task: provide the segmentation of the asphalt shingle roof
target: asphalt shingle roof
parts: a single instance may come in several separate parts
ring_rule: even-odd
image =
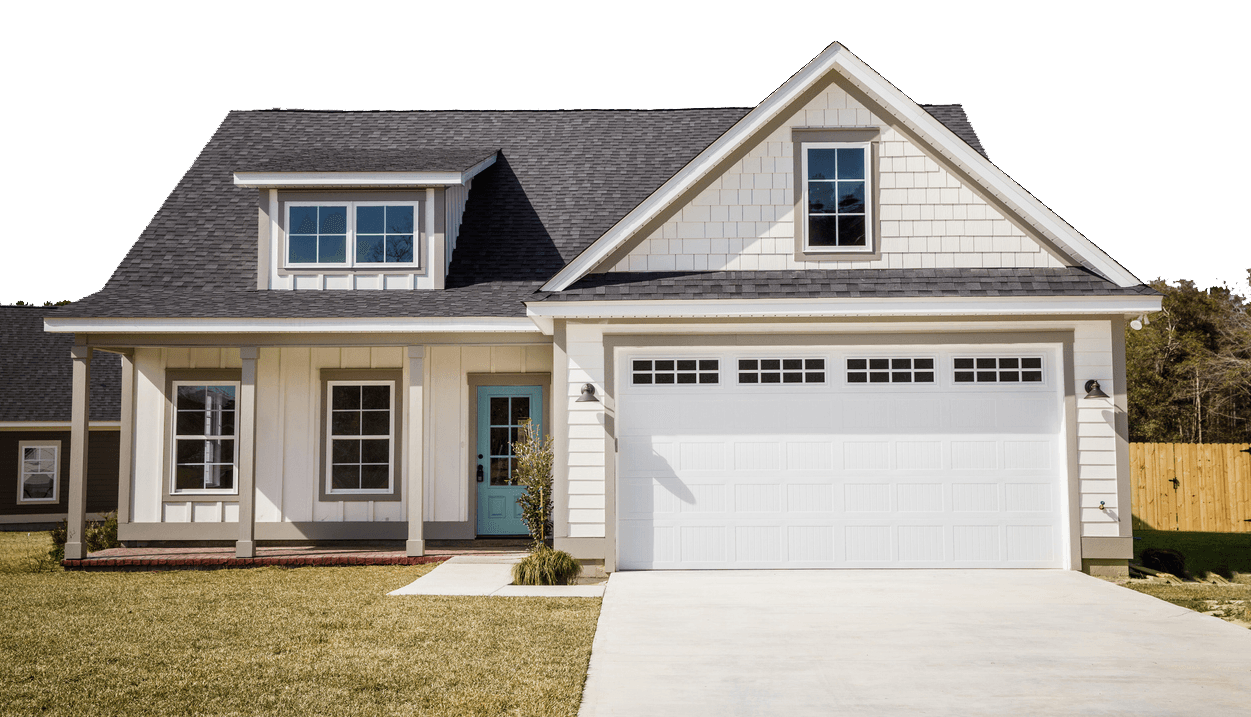
[[[72,335],[43,332],[43,317],[49,310],[41,307],[25,306],[0,306],[0,354],[5,358],[0,363],[0,421],[58,422],[71,420],[72,386],[72,362],[70,351],[74,340]],[[90,395],[91,399],[90,420],[120,420],[120,356],[96,351],[92,360]]]
[[[259,156],[248,156],[241,159],[234,170],[244,172],[415,172],[466,171],[498,152],[498,148],[443,148],[403,147],[392,149],[379,149],[344,146],[330,147],[289,148]]]
[[[706,299],[775,299],[873,297],[1097,295],[1154,294],[1147,286],[1121,287],[1084,268],[1004,268],[825,270],[678,272],[627,272],[594,274],[583,278],[564,291],[547,295],[546,300],[580,301]]]
[[[985,158],[989,159],[961,104],[934,104],[932,105],[921,105],[924,109]]]

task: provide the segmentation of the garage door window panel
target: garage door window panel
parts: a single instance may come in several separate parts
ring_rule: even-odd
[[[631,364],[632,385],[676,385],[719,384],[719,359],[697,358],[661,358],[659,359],[632,359]]]
[[[933,384],[935,380],[935,359],[931,357],[856,357],[846,359],[846,379],[848,384],[897,384],[904,383]]]
[[[740,358],[737,362],[738,383],[751,385],[768,384],[820,384],[826,381],[826,360],[822,358]]]
[[[1044,379],[1043,359],[1039,356],[1017,357],[976,357],[965,356],[953,358],[953,378],[957,384],[979,383],[1043,383]]]

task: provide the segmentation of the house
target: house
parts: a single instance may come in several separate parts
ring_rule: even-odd
[[[554,543],[595,569],[870,567],[1030,567],[1122,572],[1131,553],[1123,336],[1125,320],[1160,309],[1160,297],[988,160],[959,105],[919,106],[842,46],[833,43],[756,107],[646,111],[232,112],[101,292],[46,317],[47,330],[74,334],[77,378],[95,350],[122,354],[120,537],[132,541],[234,541],[239,555],[252,555],[258,540],[403,539],[417,556],[429,540],[519,534],[510,445],[522,420],[534,420],[555,440]],[[71,473],[73,483],[86,446],[75,440]],[[77,390],[75,421],[81,421],[90,397]]]
[[[31,305],[0,306],[0,349],[8,359],[0,367],[0,530],[50,529],[67,518],[72,385],[71,335],[43,332],[43,316],[49,310]],[[95,521],[117,508],[119,431],[120,369],[118,357],[101,351],[92,361],[90,440],[85,509]]]

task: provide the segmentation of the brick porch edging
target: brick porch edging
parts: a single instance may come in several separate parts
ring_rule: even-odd
[[[61,561],[65,570],[111,570],[118,571],[137,570],[208,569],[243,568],[271,566],[293,567],[312,566],[408,565],[413,565],[440,562],[450,559],[450,555],[411,557],[402,555],[396,556],[369,556],[324,555],[320,556],[290,556],[241,558],[231,557],[166,558],[102,558],[68,559]]]

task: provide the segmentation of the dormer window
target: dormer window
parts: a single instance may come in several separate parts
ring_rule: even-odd
[[[418,202],[378,201],[352,202],[287,202],[287,266],[294,268],[310,267],[383,268],[415,267],[419,263],[416,249],[417,223],[420,216]]]

